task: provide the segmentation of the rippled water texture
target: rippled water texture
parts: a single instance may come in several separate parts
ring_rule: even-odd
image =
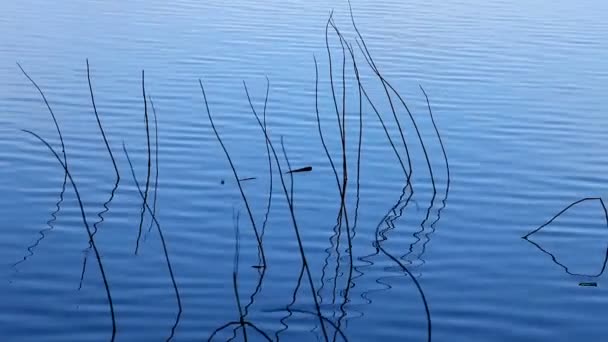
[[[342,339],[336,327],[351,341],[602,341],[607,334],[608,298],[605,269],[608,233],[603,197],[608,195],[607,118],[608,3],[604,1],[476,1],[353,1],[354,17],[379,73],[398,91],[412,112],[416,127],[393,92],[389,103],[383,85],[357,44],[363,44],[352,25],[347,2],[299,1],[7,1],[0,5],[0,331],[1,341],[110,341],[113,323],[98,262],[89,242],[76,193],[57,158],[29,130],[45,138],[63,161],[61,141],[41,95],[14,62],[18,62],[44,92],[61,129],[68,164],[107,279],[114,307],[117,341],[207,340],[218,327],[234,322],[214,335],[214,341],[266,340],[307,341]],[[335,23],[354,51],[361,83],[384,122],[398,158],[373,108],[363,96],[361,149],[359,165],[359,88],[349,53],[342,80],[343,49],[333,27],[328,28],[335,101],[331,89],[325,31],[331,9]],[[198,78],[204,86],[212,119],[238,174],[240,182],[261,241],[267,266],[264,270],[253,225],[229,163],[209,121]],[[95,117],[87,81],[87,57],[96,106],[120,175],[119,184]],[[265,125],[278,157],[276,161],[248,102],[243,82],[247,84],[253,107],[263,120],[267,76],[270,83]],[[324,140],[336,169],[335,175],[319,136],[316,116],[315,57],[318,64],[318,109]],[[303,269],[299,245],[285,193],[290,194],[293,177],[293,213],[309,269]],[[449,179],[441,147],[420,84],[426,91],[449,163]],[[344,185],[343,151],[348,179],[342,216],[339,184]],[[142,68],[145,72],[148,121],[147,135],[142,88]],[[167,262],[168,255],[181,301],[181,315]],[[411,166],[411,187],[403,170],[409,171],[403,139],[407,143]],[[123,147],[123,141],[142,192],[138,192]],[[287,170],[309,166],[313,170],[285,175]],[[266,220],[271,174],[273,192]],[[338,123],[344,124],[344,150]],[[149,208],[142,207],[142,195],[147,196]],[[282,166],[284,189],[276,163]],[[393,104],[402,130],[392,115]]]

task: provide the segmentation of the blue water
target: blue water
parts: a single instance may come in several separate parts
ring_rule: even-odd
[[[402,159],[406,154],[382,86],[358,48],[346,1],[106,1],[3,1],[0,12],[0,332],[1,341],[106,341],[111,339],[112,324],[103,283],[70,181],[63,190],[64,170],[46,147],[22,128],[36,132],[62,153],[57,131],[39,93],[14,63],[19,62],[45,93],[62,130],[69,165],[91,226],[102,218],[95,238],[110,286],[116,317],[116,341],[166,341],[177,319],[174,341],[206,340],[220,326],[240,318],[233,288],[236,215],[239,225],[238,291],[242,309],[250,303],[245,319],[274,340],[299,341],[324,340],[306,273],[296,291],[302,263],[288,207],[273,161],[273,198],[263,240],[268,265],[259,289],[258,249],[252,226],[228,162],[209,123],[198,81],[203,80],[213,118],[241,178],[257,177],[242,184],[257,226],[262,229],[270,186],[265,138],[249,108],[242,82],[246,80],[255,108],[261,115],[268,77],[270,85],[266,122],[284,172],[287,168],[280,146],[281,136],[292,168],[312,166],[312,172],[294,174],[294,211],[322,315],[353,341],[428,341],[428,323],[422,298],[411,276],[375,246],[377,228],[383,235],[382,247],[406,267],[419,283],[429,307],[433,341],[602,341],[607,333],[608,295],[604,267],[608,234],[602,202],[590,199],[574,206],[530,238],[536,245],[520,238],[547,221],[575,200],[608,195],[608,135],[607,2],[596,1],[352,1],[355,19],[379,70],[407,101],[425,142],[436,186],[435,198],[424,154],[404,107],[396,106],[412,160],[414,193],[406,208],[402,203],[409,194],[401,167],[372,108],[364,102],[358,209],[356,191],[359,121],[357,84],[350,62],[346,68],[347,210],[351,229],[334,230],[341,201],[335,178],[318,135],[315,108],[315,55],[319,68],[319,109],[325,141],[341,176],[342,150],[330,85],[324,26],[333,8],[335,22],[355,49],[362,83],[385,121]],[[158,230],[146,212],[139,252],[135,256],[142,202],[121,146],[125,142],[141,187],[147,177],[147,145],[140,70],[158,115],[158,183],[152,158],[150,200],[157,194],[155,217],[161,225],[183,306],[180,317]],[[86,61],[88,57],[97,107],[122,177],[105,213],[115,181],[114,170],[95,120],[86,77]],[[338,107],[342,106],[342,51],[335,33],[329,34]],[[445,162],[419,84],[427,91],[449,161],[450,189]],[[216,341],[229,340],[236,324],[214,336]],[[249,324],[245,329],[249,340],[264,340]],[[235,341],[244,339],[243,329],[236,329]],[[153,158],[155,134],[150,123]],[[335,330],[326,323],[331,340]]]

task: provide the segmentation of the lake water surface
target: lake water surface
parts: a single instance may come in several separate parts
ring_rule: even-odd
[[[412,122],[396,97],[391,95],[412,160],[411,188],[372,106],[363,101],[360,165],[358,169],[359,107],[358,86],[349,54],[346,59],[345,126],[348,181],[345,203],[349,224],[339,218],[341,198],[336,179],[320,140],[315,111],[315,62],[319,69],[318,106],[324,138],[342,184],[342,144],[335,108],[342,112],[342,48],[334,30],[329,30],[336,104],[331,91],[325,29],[332,8],[334,21],[354,50],[362,84],[378,110],[405,165],[406,153],[384,89],[357,44],[347,1],[79,1],[7,0],[0,4],[0,339],[4,341],[109,341],[113,326],[104,285],[83,221],[76,195],[59,162],[40,141],[22,129],[41,135],[62,156],[57,130],[40,94],[14,63],[18,62],[43,90],[62,131],[69,168],[78,189],[104,267],[114,305],[117,341],[206,340],[225,323],[238,322],[215,334],[214,341],[245,339],[238,323],[241,308],[248,340],[266,340],[255,328],[277,341],[325,341],[314,300],[315,296],[330,340],[342,340],[334,325],[351,341],[603,341],[608,332],[608,288],[603,270],[607,257],[608,227],[601,200],[581,201],[526,240],[521,238],[579,199],[608,196],[608,63],[608,2],[596,0],[386,1],[352,0],[354,17],[378,69],[407,102],[425,144],[433,179]],[[293,173],[293,209],[315,291],[302,267],[300,251],[274,157],[271,207],[265,221],[270,183],[268,156],[264,135],[251,111],[243,85],[245,81],[258,114],[263,112],[267,76],[270,84],[266,114],[268,131],[283,171],[289,170],[280,144],[282,137],[291,168],[312,167],[312,172]],[[158,119],[158,149],[149,101],[151,151],[149,199],[162,230],[182,306],[180,315],[159,231],[146,211],[137,255],[142,202],[121,144],[125,144],[142,191],[148,175],[148,150],[141,82],[141,70]],[[241,183],[258,230],[264,229],[265,272],[260,267],[257,240],[230,165],[211,127],[198,79],[204,84],[212,116],[240,178],[256,177]],[[89,61],[96,105],[121,176],[119,185],[96,121],[87,84],[86,57]],[[449,162],[449,180],[444,158],[420,85],[426,90]],[[239,227],[238,288],[240,307],[236,301],[233,283],[236,223]],[[283,177],[289,192],[290,176]]]

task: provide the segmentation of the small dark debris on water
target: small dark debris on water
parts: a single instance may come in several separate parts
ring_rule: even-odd
[[[220,183],[223,185],[224,183],[225,185],[225,181],[223,178]]]
[[[579,286],[586,287],[598,287],[597,282],[581,282],[580,281]]]
[[[249,177],[245,178],[239,179],[239,181],[247,181],[256,179],[256,177]]]
[[[305,167],[304,167],[292,170],[287,171],[286,174],[293,173],[308,172],[312,171],[312,166],[307,166]]]
[[[264,268],[264,266],[256,265],[250,266],[253,268],[259,269]]]

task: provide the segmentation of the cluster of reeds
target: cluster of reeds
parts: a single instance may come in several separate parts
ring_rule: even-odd
[[[115,172],[115,182],[107,200],[103,204],[103,210],[97,214],[98,220],[90,225],[77,183],[73,176],[65,147],[61,126],[43,91],[29,74],[18,64],[21,71],[38,91],[43,100],[54,123],[61,145],[61,154],[56,150],[48,141],[36,133],[25,129],[23,131],[33,136],[45,146],[57,160],[64,172],[65,176],[56,211],[51,214],[52,219],[47,222],[49,227],[40,232],[41,237],[32,245],[28,247],[28,253],[22,260],[12,265],[15,267],[33,255],[33,250],[45,237],[44,233],[53,228],[53,224],[59,211],[64,196],[66,181],[69,180],[77,199],[82,219],[88,238],[89,247],[86,249],[79,288],[81,287],[86,269],[88,251],[93,250],[103,282],[108,304],[112,327],[110,340],[115,341],[117,330],[117,324],[110,282],[102,260],[100,248],[96,242],[95,236],[104,220],[104,216],[110,209],[110,205],[118,188],[121,178],[116,159],[105,132],[95,101],[88,60],[86,62],[88,82],[93,111],[99,130]],[[137,255],[142,234],[143,224],[146,212],[151,217],[151,225],[156,226],[160,239],[169,275],[174,290],[177,307],[177,316],[167,340],[172,340],[181,315],[182,309],[181,299],[172,266],[162,228],[156,217],[156,188],[158,180],[158,136],[156,111],[151,98],[146,96],[144,72],[142,70],[142,90],[144,105],[144,118],[147,140],[147,171],[146,184],[143,190],[136,177],[134,167],[123,142],[123,150],[130,168],[134,183],[142,200],[142,209],[135,251]],[[156,181],[154,185],[155,189],[153,202],[149,203],[148,198],[150,190],[150,183],[152,164],[149,119],[147,105],[149,101],[152,105],[155,127]]]
[[[279,340],[281,333],[287,329],[286,321],[295,312],[316,316],[323,341],[348,340],[341,327],[347,316],[350,293],[357,279],[363,276],[362,267],[374,264],[369,259],[381,253],[396,264],[411,280],[420,297],[425,312],[427,341],[431,340],[432,325],[430,308],[421,284],[411,271],[407,261],[410,254],[414,253],[414,244],[422,241],[421,234],[426,234],[420,257],[446,203],[450,182],[449,166],[442,140],[434,120],[429,99],[424,89],[420,88],[426,100],[428,111],[434,130],[434,136],[441,147],[445,163],[447,183],[442,207],[438,209],[436,219],[428,226],[437,195],[435,173],[425,141],[428,137],[422,133],[417,121],[402,95],[383,74],[373,58],[357,26],[351,8],[350,17],[355,34],[354,45],[347,39],[334,22],[332,13],[326,22],[325,37],[331,94],[340,143],[338,155],[333,154],[327,144],[326,131],[321,119],[322,109],[319,104],[319,68],[317,59],[313,56],[315,71],[315,116],[319,137],[336,182],[339,206],[321,279],[322,287],[318,289],[310,266],[298,219],[294,194],[294,174],[311,171],[312,166],[292,167],[281,135],[279,151],[267,126],[266,113],[271,83],[267,80],[264,104],[261,117],[255,106],[247,84],[243,82],[244,93],[265,141],[269,180],[268,198],[262,226],[258,227],[257,221],[242,182],[259,177],[242,178],[215,124],[203,81],[198,79],[207,118],[218,142],[228,161],[256,240],[259,259],[257,284],[246,305],[242,305],[238,287],[239,234],[240,214],[235,214],[235,257],[232,283],[239,317],[220,326],[210,334],[209,341],[224,329],[233,328],[233,340],[240,330],[246,342],[250,329],[266,340],[273,341],[270,335],[248,319],[248,313],[262,287],[266,272],[269,266],[264,247],[264,237],[273,201],[273,184],[277,176],[295,237],[300,258],[300,270],[292,301],[285,307],[286,316],[280,320],[285,328],[274,333],[274,340]],[[359,214],[364,120],[368,120],[367,111],[373,112],[372,120],[378,120],[403,173],[403,191],[397,203],[389,209],[376,228],[372,244],[375,253],[355,259],[354,243]],[[142,187],[135,174],[135,168],[124,144],[122,148],[142,203],[134,254],[139,252],[146,214],[151,220],[149,230],[155,226],[160,238],[168,271],[176,297],[177,315],[167,340],[174,337],[182,312],[182,303],[163,232],[156,214],[156,186],[158,182],[158,139],[157,116],[153,101],[146,93],[145,75],[142,70],[141,78],[143,117],[146,133],[146,179]],[[89,67],[87,60],[87,75],[93,111],[99,130],[115,172],[114,186],[96,221],[92,226],[87,219],[86,211],[69,163],[59,123],[43,92],[33,79],[22,69],[23,73],[39,91],[55,124],[61,143],[60,153],[38,134],[25,130],[45,145],[57,160],[65,174],[64,185],[57,208],[48,224],[51,230],[65,190],[65,184],[68,179],[76,195],[89,241],[89,248],[93,251],[103,279],[112,323],[111,341],[115,339],[117,326],[109,281],[95,236],[104,219],[121,179],[116,159],[103,127],[95,102]],[[419,146],[422,151],[432,187],[432,196],[425,216],[420,224],[420,230],[414,233],[416,240],[401,257],[385,248],[383,243],[408,205],[413,202],[415,165],[413,165],[411,143]],[[322,309],[322,294],[329,258],[334,250],[337,255],[335,273],[333,277],[332,304],[339,304],[339,316],[330,318]],[[384,98],[373,99],[360,72],[360,57],[382,86]],[[314,306],[314,311],[294,309],[293,304],[304,277]],[[352,70],[356,84],[358,110],[351,113],[347,108],[347,80],[354,79],[348,76],[347,69]],[[340,243],[346,240],[346,281],[342,290],[338,284],[341,258]],[[341,55],[341,72],[334,72],[335,63],[329,37],[337,38]],[[155,135],[155,155],[153,159],[148,102],[152,107]],[[351,138],[350,133],[355,134],[356,154],[348,155]],[[390,110],[384,114],[378,105],[381,100],[388,102]],[[396,140],[389,132],[389,125],[395,125],[400,134]],[[346,127],[351,115],[359,120],[356,128]],[[41,232],[42,238],[28,249],[28,256],[45,235]],[[408,131],[402,122],[405,118],[413,128]],[[348,176],[353,164],[355,171],[354,180]],[[354,191],[354,209],[349,204]],[[151,199],[151,181],[155,188]],[[414,135],[413,143],[405,137]],[[85,255],[82,278],[86,268]],[[152,181],[153,168],[156,180]],[[284,161],[278,156],[283,153]],[[339,81],[334,78],[337,73]]]

